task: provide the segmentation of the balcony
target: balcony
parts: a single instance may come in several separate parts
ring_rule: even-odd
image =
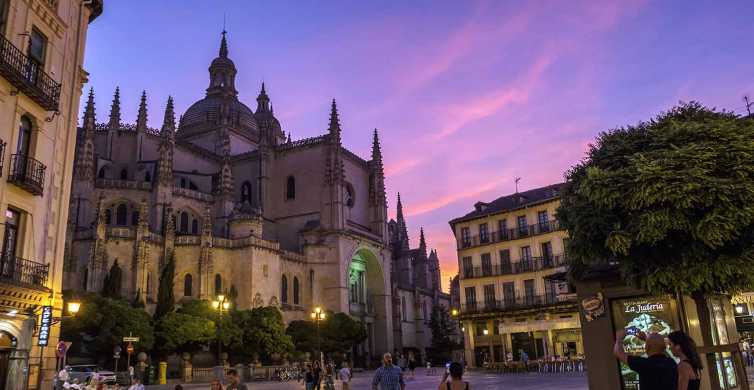
[[[508,275],[540,271],[568,265],[568,261],[566,256],[562,254],[546,257],[533,257],[527,260],[519,260],[521,261],[479,267],[467,268],[463,269],[463,279],[479,278],[484,277]]]
[[[10,83],[47,111],[57,111],[59,107],[61,84],[53,80],[42,68],[39,64],[25,55],[21,50],[16,47],[6,38],[0,35],[0,75],[7,79]]]
[[[40,162],[32,158],[25,155],[13,154],[11,158],[11,167],[8,182],[12,183],[35,195],[42,195],[43,193],[46,166]]]
[[[49,265],[43,264],[13,256],[6,256],[4,255],[0,257],[0,282],[24,285],[34,288],[46,289],[46,284],[48,276]]]
[[[461,314],[478,314],[498,312],[507,312],[511,311],[541,308],[560,305],[566,305],[575,304],[577,300],[576,294],[545,294],[541,295],[517,295],[513,297],[500,300],[480,302],[472,302],[461,305]]]
[[[458,250],[499,242],[515,240],[548,233],[560,230],[563,230],[556,219],[551,221],[504,230],[491,232],[486,235],[479,235],[471,236],[466,240],[462,240],[458,242],[457,247]]]

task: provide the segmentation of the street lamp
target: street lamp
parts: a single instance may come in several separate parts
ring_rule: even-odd
[[[231,302],[224,294],[218,295],[216,300],[212,301],[212,305],[213,309],[218,310],[220,319],[218,322],[217,330],[218,348],[218,353],[217,357],[218,361],[218,365],[223,365],[221,354],[222,354],[222,345],[220,335],[220,326],[222,322],[222,318],[223,312],[227,312],[230,307]]]
[[[320,326],[320,322],[325,320],[326,316],[325,312],[319,306],[314,308],[314,311],[310,313],[311,319],[315,322],[316,326],[317,336],[318,345],[317,352],[320,362],[320,369],[324,369],[323,354],[322,356],[321,347]]]
[[[67,304],[67,308],[68,312],[72,315],[76,315],[79,311],[81,306],[81,302],[79,301],[73,300],[75,301],[69,301]]]

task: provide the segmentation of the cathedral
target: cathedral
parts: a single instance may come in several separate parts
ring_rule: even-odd
[[[440,292],[436,253],[427,254],[423,235],[419,250],[410,250],[399,200],[398,221],[388,223],[383,162],[377,130],[372,135],[372,154],[367,161],[343,147],[337,107],[333,99],[325,134],[295,141],[285,135],[263,83],[253,110],[240,101],[235,87],[236,67],[230,58],[226,36],[223,32],[218,56],[210,64],[207,94],[188,108],[176,123],[172,98],[168,98],[160,129],[149,128],[146,94],[142,94],[135,125],[121,123],[119,92],[116,88],[107,124],[96,123],[94,93],[90,92],[78,134],[63,280],[65,290],[101,292],[108,271],[116,263],[122,270],[121,297],[143,301],[149,310],[155,305],[160,270],[171,257],[176,265],[174,292],[178,304],[193,299],[213,299],[220,294],[232,295],[234,306],[243,309],[265,306],[278,306],[286,322],[307,319],[314,306],[330,311],[348,313],[365,324],[369,339],[355,351],[366,359],[399,348],[415,348],[421,353],[428,345],[427,310],[423,305],[436,304],[447,295]]]

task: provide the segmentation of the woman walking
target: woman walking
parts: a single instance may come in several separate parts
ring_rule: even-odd
[[[688,335],[681,331],[674,331],[669,334],[668,337],[673,355],[678,358],[680,362],[677,367],[678,375],[678,383],[677,390],[700,390],[700,378],[699,374],[702,369],[702,365],[701,360],[697,352],[695,342]]]
[[[311,364],[307,364],[305,368],[304,381],[306,390],[313,390],[314,386],[314,377],[313,370]]]
[[[468,382],[464,382],[462,379],[463,373],[463,368],[461,364],[457,362],[452,362],[447,371],[444,373],[442,381],[439,386],[437,390],[470,390]]]

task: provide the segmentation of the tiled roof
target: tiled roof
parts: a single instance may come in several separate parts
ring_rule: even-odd
[[[529,205],[540,203],[544,201],[559,198],[560,194],[560,190],[564,183],[558,183],[544,187],[532,189],[527,191],[503,196],[488,203],[481,202],[475,203],[475,210],[463,216],[450,221],[451,225],[464,221],[471,220],[489,215],[496,214],[508,211],[519,209]]]

